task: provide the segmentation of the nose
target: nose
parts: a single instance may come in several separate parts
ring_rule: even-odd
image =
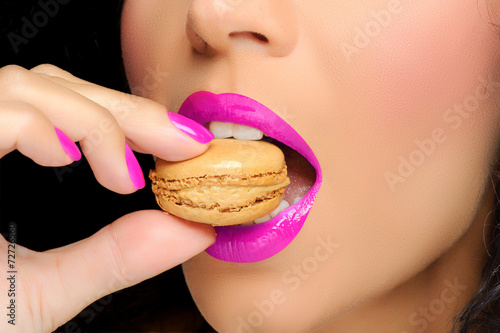
[[[298,34],[297,18],[292,0],[191,0],[188,10],[187,17],[186,33],[189,40],[196,51],[203,55],[224,54],[242,48],[252,48],[261,49],[270,56],[283,57],[291,53],[297,44]]]

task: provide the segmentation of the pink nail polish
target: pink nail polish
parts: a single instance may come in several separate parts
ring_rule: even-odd
[[[143,173],[138,161],[133,152],[127,143],[125,145],[125,151],[126,161],[129,173],[130,178],[133,184],[136,189],[141,189],[145,187],[145,181]]]
[[[56,133],[63,149],[68,156],[74,161],[79,161],[81,158],[81,153],[76,144],[62,131],[58,128],[54,127]]]
[[[200,124],[188,118],[173,112],[168,112],[169,119],[173,124],[175,126],[183,132],[191,137],[195,140],[203,144],[210,142],[214,137],[210,131]]]

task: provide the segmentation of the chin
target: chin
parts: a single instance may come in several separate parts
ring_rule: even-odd
[[[314,332],[321,327],[321,318],[316,318],[322,313],[316,308],[306,305],[307,300],[296,297],[302,293],[295,295],[290,291],[290,286],[285,284],[281,281],[276,281],[272,275],[264,271],[268,269],[266,264],[251,264],[256,272],[253,276],[248,273],[244,274],[240,264],[233,264],[225,263],[226,269],[219,267],[216,273],[207,274],[206,268],[222,265],[205,252],[183,264],[183,269],[190,292],[196,304],[203,316],[212,327],[218,332],[250,333],[265,332]],[[268,286],[274,286],[271,290]]]

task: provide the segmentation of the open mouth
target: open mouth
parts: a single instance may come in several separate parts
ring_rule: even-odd
[[[264,223],[270,220],[292,205],[300,201],[313,185],[316,178],[316,174],[315,170],[312,166],[304,157],[294,150],[282,143],[268,136],[258,129],[249,126],[224,122],[213,121],[207,124],[207,128],[211,131],[215,139],[224,139],[233,138],[237,140],[260,141],[265,141],[273,144],[279,147],[284,154],[290,183],[286,188],[283,198],[277,207],[271,212],[264,216],[241,225],[248,225]]]
[[[180,107],[179,114],[186,116],[209,128],[216,138],[226,138],[233,137],[240,140],[263,140],[271,142],[281,148],[285,155],[290,183],[279,206],[272,212],[261,218],[243,225],[216,227],[217,238],[215,243],[206,250],[208,254],[217,259],[230,262],[247,263],[260,261],[271,257],[283,250],[297,235],[301,229],[310,210],[321,185],[322,177],[320,166],[310,147],[296,131],[275,113],[263,105],[245,96],[231,93],[217,95],[207,91],[200,91],[190,95]]]

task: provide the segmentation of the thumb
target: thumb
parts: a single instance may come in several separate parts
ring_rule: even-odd
[[[41,272],[35,275],[40,290],[45,295],[43,307],[50,312],[49,317],[55,325],[54,329],[71,319],[83,309],[96,300],[115,291],[131,286],[161,273],[187,260],[207,248],[215,239],[215,233],[212,227],[179,219],[159,211],[150,210],[131,213],[108,225],[89,238],[65,247],[40,254],[44,259],[36,258],[36,264]]]

